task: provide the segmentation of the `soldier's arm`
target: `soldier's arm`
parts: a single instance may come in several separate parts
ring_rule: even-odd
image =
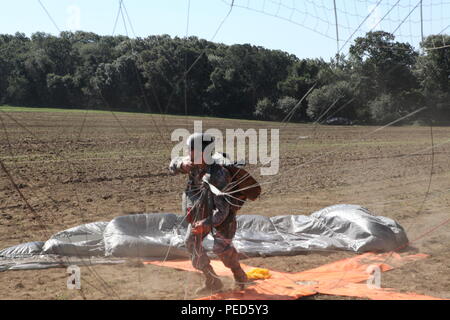
[[[188,173],[184,166],[185,165],[189,163],[189,157],[176,157],[172,159],[169,165],[169,171],[173,174],[185,173],[184,174]]]

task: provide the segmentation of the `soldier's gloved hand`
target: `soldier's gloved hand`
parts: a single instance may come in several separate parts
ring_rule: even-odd
[[[192,167],[192,162],[189,160],[185,161],[184,160],[182,164],[181,165],[181,170],[185,173],[189,173]]]
[[[211,227],[207,222],[206,224],[206,219],[196,222],[193,224],[192,233],[196,235],[208,233],[211,231]]]

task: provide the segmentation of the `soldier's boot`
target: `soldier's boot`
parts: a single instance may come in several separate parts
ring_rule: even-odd
[[[204,269],[202,271],[205,277],[205,280],[204,285],[196,290],[196,295],[204,295],[208,294],[208,295],[219,292],[223,287],[223,283],[215,272],[211,265],[209,265]]]
[[[232,269],[231,269],[234,276],[235,284],[236,289],[240,290],[244,290],[247,285],[251,283],[248,278],[244,270],[240,266]]]

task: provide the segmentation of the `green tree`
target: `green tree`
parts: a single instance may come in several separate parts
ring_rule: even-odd
[[[364,108],[360,108],[360,104],[355,87],[348,81],[344,80],[340,80],[323,86],[320,88],[315,90],[307,97],[308,103],[307,115],[314,121],[321,121],[325,120],[332,115],[348,118],[352,120],[359,119],[364,119],[366,115],[363,113],[365,112]]]
[[[415,72],[420,82],[421,91],[424,97],[424,105],[429,109],[428,112],[436,121],[447,124],[450,120],[450,47],[446,46],[450,43],[450,35],[433,35],[426,38],[421,44],[425,53],[419,57],[415,68]]]
[[[277,120],[276,113],[276,107],[274,103],[267,98],[264,98],[259,101],[258,102],[255,108],[254,115],[257,118],[263,120]]]
[[[395,41],[394,35],[383,31],[368,32],[365,37],[360,37],[356,39],[354,44],[350,48],[350,57],[349,62],[353,70],[351,79],[356,89],[360,101],[364,101],[366,106],[373,109],[374,105],[379,106],[375,109],[383,109],[388,105],[395,107],[397,111],[388,112],[387,116],[382,116],[380,112],[375,112],[370,111],[372,121],[377,122],[391,114],[404,115],[420,107],[419,103],[420,99],[415,101],[410,99],[410,103],[406,104],[404,103],[411,94],[418,89],[419,85],[416,77],[413,72],[413,67],[416,61],[418,54],[410,44]],[[366,118],[367,112],[359,112]],[[379,116],[379,119],[373,119],[375,115]]]

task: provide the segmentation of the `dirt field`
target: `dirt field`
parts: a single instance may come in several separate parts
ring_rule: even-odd
[[[24,242],[48,239],[54,233],[85,222],[108,221],[117,216],[147,212],[180,212],[181,194],[185,180],[184,176],[170,176],[167,169],[171,149],[170,132],[179,127],[193,131],[193,118],[85,111],[71,112],[17,112],[4,107],[0,113],[0,157],[33,210],[26,205],[4,172],[0,170],[0,249]],[[280,129],[280,173],[274,176],[258,177],[264,189],[260,200],[246,204],[240,213],[270,216],[284,214],[307,214],[332,204],[345,203],[358,204],[366,207],[376,214],[393,218],[405,228],[412,245],[406,251],[430,254],[429,258],[383,274],[382,286],[450,299],[450,224],[442,224],[450,217],[450,143],[437,146],[431,154],[431,136],[429,127],[390,127],[377,131],[377,127],[345,127],[271,123],[265,122],[201,118],[204,128]],[[201,280],[200,275],[153,266],[144,266],[135,261],[120,265],[101,265],[82,267],[83,287],[81,291],[67,289],[65,268],[58,269],[0,272],[0,299],[190,299]],[[348,252],[314,253],[290,257],[253,258],[244,260],[246,264],[290,272],[296,272],[355,255]],[[434,127],[433,144],[438,145],[450,139],[450,128]],[[330,296],[315,296],[314,299],[341,298]],[[250,166],[250,170],[258,176],[259,168]],[[232,280],[226,279],[226,286],[232,286]]]

